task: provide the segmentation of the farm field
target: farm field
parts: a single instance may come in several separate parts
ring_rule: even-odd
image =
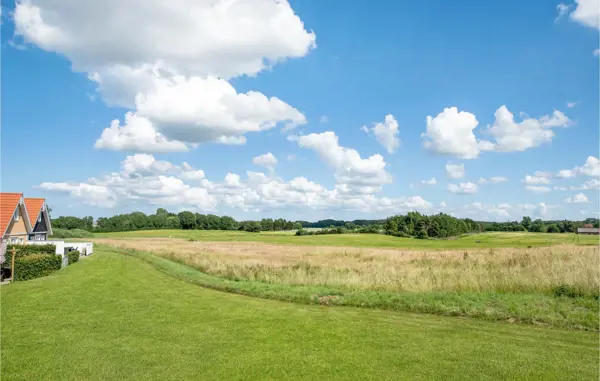
[[[446,317],[357,308],[305,305],[253,298],[210,290],[178,279],[202,273],[171,261],[158,271],[154,265],[131,256],[119,254],[103,248],[91,256],[48,277],[1,287],[2,306],[1,323],[2,342],[1,365],[2,379],[7,381],[48,379],[73,380],[218,380],[232,379],[245,380],[283,379],[304,380],[407,379],[452,380],[474,379],[481,380],[598,380],[598,333],[529,326],[454,317]]]
[[[95,233],[94,236],[100,238],[145,238],[149,237],[180,238],[191,240],[218,242],[226,241],[245,242],[259,242],[273,244],[291,245],[365,247],[428,249],[434,250],[443,249],[494,248],[540,247],[561,244],[599,245],[600,240],[599,236],[582,235],[578,238],[575,234],[510,232],[493,232],[467,235],[453,239],[432,239],[424,240],[412,238],[403,238],[377,234],[359,234],[294,236],[295,231],[254,233],[239,231],[172,230],[148,230],[144,231],[137,231],[106,233]]]

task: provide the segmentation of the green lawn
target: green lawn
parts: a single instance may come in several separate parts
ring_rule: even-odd
[[[496,232],[467,235],[455,239],[439,240],[425,240],[410,238],[404,238],[375,234],[354,234],[332,235],[294,236],[294,232],[270,232],[252,233],[240,231],[169,230],[150,230],[144,231],[105,233],[96,233],[95,236],[100,237],[124,238],[131,237],[169,237],[208,241],[260,242],[278,244],[331,246],[375,247],[430,249],[466,249],[470,248],[547,246],[559,244],[568,244],[577,243],[578,239],[574,234],[523,233]],[[581,235],[579,239],[579,244],[594,245],[600,243],[598,236],[591,236]]]
[[[95,254],[48,277],[1,287],[2,380],[351,380],[362,379],[387,380],[598,380],[598,334],[574,330],[563,330],[459,318],[340,307],[308,306],[253,298],[209,290],[176,279],[133,257],[100,250]]]

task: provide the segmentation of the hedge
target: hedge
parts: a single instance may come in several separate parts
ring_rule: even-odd
[[[36,245],[16,245],[8,245],[5,257],[10,259],[12,255],[12,248],[15,248],[16,252],[16,258],[24,256],[28,256],[34,254],[47,254],[56,255],[56,246],[52,244]]]
[[[68,264],[70,265],[78,261],[80,256],[80,252],[76,250],[74,250],[67,253],[68,260]]]
[[[32,279],[49,275],[58,270],[61,269],[62,260],[61,256],[52,254],[53,255],[43,254],[31,254],[15,258],[14,281],[20,281]]]

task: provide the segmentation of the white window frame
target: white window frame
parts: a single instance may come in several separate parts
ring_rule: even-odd
[[[17,222],[19,221],[19,209],[17,208],[14,213],[13,218],[14,221]]]

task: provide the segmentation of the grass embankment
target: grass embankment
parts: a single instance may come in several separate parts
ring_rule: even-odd
[[[582,235],[578,237],[573,234],[531,233],[511,233],[499,232],[467,235],[451,239],[421,239],[396,237],[379,234],[356,234],[301,236],[294,236],[292,232],[269,232],[253,233],[238,231],[171,230],[149,230],[145,231],[116,232],[112,233],[95,233],[94,237],[105,238],[168,237],[202,241],[213,241],[258,242],[274,244],[302,245],[313,246],[341,246],[364,247],[399,248],[442,250],[447,249],[494,248],[540,247],[563,244],[599,245],[599,236],[590,236]]]
[[[230,267],[230,273],[221,273],[218,267],[213,268],[216,276],[208,274],[204,263],[198,264],[196,254],[183,256],[167,251],[157,251],[152,254],[135,250],[113,249],[147,261],[164,271],[189,282],[214,289],[257,297],[297,302],[373,308],[454,316],[466,316],[490,320],[500,320],[592,330],[598,330],[599,320],[599,308],[597,298],[587,295],[577,297],[555,296],[552,288],[545,292],[535,290],[542,287],[535,283],[535,276],[542,274],[538,269],[530,278],[526,269],[519,269],[520,263],[503,271],[498,267],[499,274],[490,273],[487,281],[485,271],[489,264],[477,265],[477,260],[466,259],[442,260],[447,262],[442,266],[432,261],[421,264],[417,261],[407,261],[404,266],[398,262],[396,278],[390,278],[390,284],[375,283],[369,284],[368,276],[353,274],[346,268],[321,268],[318,274],[316,266],[309,266],[260,268],[260,279],[256,279],[257,273],[251,265],[238,264]],[[408,271],[416,282],[420,273],[425,279],[417,286],[404,283],[409,290],[402,290],[402,284],[407,281],[399,275],[404,271]],[[567,276],[577,280],[580,262],[575,262]],[[519,278],[527,288],[516,291],[510,283]],[[597,267],[590,267],[585,269],[597,281]],[[379,265],[380,271],[390,271],[392,263]],[[577,289],[568,284],[566,291]],[[468,285],[469,278],[476,283]],[[493,287],[506,287],[503,291]],[[281,279],[287,279],[290,283],[284,283]],[[499,283],[493,283],[494,276]],[[503,263],[499,261],[495,264],[499,266]],[[435,289],[432,282],[437,282]],[[510,277],[504,280],[501,276]]]
[[[496,323],[465,319],[361,309],[295,305],[216,292],[179,281],[132,257],[97,250],[93,256],[84,258],[78,266],[68,267],[50,277],[0,287],[2,299],[2,379],[7,381],[20,380],[262,380],[266,379],[289,380],[421,379],[434,380],[598,380],[598,350],[596,333]],[[176,263],[157,258],[183,278],[187,272],[201,273]]]
[[[73,238],[90,238],[94,237],[94,234],[88,231],[81,229],[67,229],[53,228],[53,235],[48,238],[52,239]]]

